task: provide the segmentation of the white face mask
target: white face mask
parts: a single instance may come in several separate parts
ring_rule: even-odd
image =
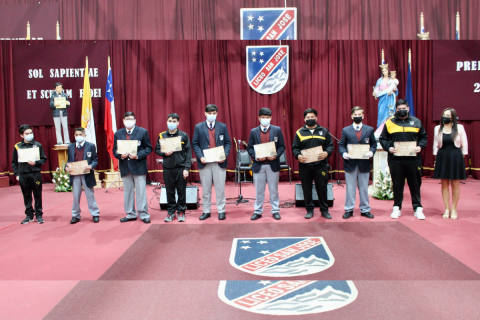
[[[133,127],[135,124],[135,120],[124,120],[124,124],[127,129],[129,129],[133,128]]]
[[[34,137],[33,132],[32,134],[31,134],[26,135],[25,133],[24,138],[25,140],[30,142],[31,141],[32,141]]]
[[[261,117],[260,122],[263,127],[266,127],[270,125],[271,119],[262,118]]]
[[[216,115],[209,115],[211,114],[207,115],[207,120],[210,122],[214,122],[216,119]]]

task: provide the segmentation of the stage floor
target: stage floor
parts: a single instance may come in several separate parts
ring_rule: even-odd
[[[480,313],[477,296],[480,291],[479,227],[480,181],[468,180],[462,185],[458,220],[442,220],[443,207],[438,180],[423,179],[422,198],[426,220],[420,221],[413,217],[409,196],[406,192],[401,218],[394,220],[390,218],[392,201],[370,200],[374,220],[361,217],[357,208],[352,219],[342,220],[345,188],[334,184],[334,207],[329,209],[334,219],[324,220],[316,209],[314,219],[304,220],[305,208],[281,208],[281,221],[275,221],[269,211],[269,204],[265,203],[263,217],[256,221],[249,220],[253,210],[253,200],[236,206],[234,200],[227,200],[227,220],[218,221],[215,205],[210,220],[198,221],[203,209],[188,211],[185,223],[163,221],[167,211],[160,211],[152,186],[147,188],[152,224],[137,221],[122,224],[118,221],[123,215],[123,190],[113,189],[106,194],[102,188],[95,192],[100,209],[100,223],[93,224],[84,197],[82,201],[82,221],[70,226],[72,194],[53,192],[53,184],[44,184],[44,224],[19,225],[24,216],[23,202],[19,186],[0,189],[3,210],[0,216],[1,255],[0,268],[0,319],[269,319],[273,317],[238,309],[219,299],[220,280],[250,281],[277,280],[273,278],[243,272],[231,265],[229,261],[233,238],[323,237],[335,260],[332,266],[321,272],[290,278],[286,280],[352,280],[359,296],[349,304],[321,315],[325,319],[476,319]],[[279,187],[281,203],[287,207],[294,202],[294,185],[282,182]],[[242,184],[242,196],[254,198],[255,193],[253,184]],[[227,199],[238,196],[238,188],[232,183],[226,183]],[[320,314],[285,316],[285,318],[317,319]]]

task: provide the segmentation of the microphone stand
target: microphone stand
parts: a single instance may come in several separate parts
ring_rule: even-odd
[[[336,147],[335,150],[334,148],[337,158],[337,185],[343,187],[343,184],[341,182],[339,178],[339,167],[340,157]],[[328,132],[332,138],[333,137],[337,142],[337,146],[339,144],[340,140],[337,138],[332,134],[331,134],[329,130]],[[327,129],[328,131],[328,128]]]

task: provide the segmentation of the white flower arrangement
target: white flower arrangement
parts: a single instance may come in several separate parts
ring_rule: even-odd
[[[64,169],[64,165],[61,166],[63,167],[57,169],[54,173],[53,171],[53,177],[52,182],[55,183],[55,187],[54,191],[57,192],[68,192],[72,191],[72,188],[70,184],[70,177],[69,173],[65,172]]]
[[[393,199],[393,187],[391,177],[388,166],[383,172],[381,170],[379,173],[379,179],[373,181],[374,189],[373,197],[382,200],[389,200]]]

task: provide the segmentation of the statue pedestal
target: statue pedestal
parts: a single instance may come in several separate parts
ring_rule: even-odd
[[[100,179],[99,178],[99,173],[95,171],[94,174],[95,174],[96,186],[95,184],[94,189],[102,188],[102,184]]]
[[[53,149],[53,150],[57,152],[58,158],[58,167],[62,167],[67,163],[68,157],[68,145],[66,144],[62,145],[55,145]]]
[[[384,151],[380,143],[377,142],[377,150],[374,156],[373,161],[373,181],[378,180],[380,175],[380,171],[385,171],[385,170],[388,166],[388,152]],[[369,188],[369,195],[373,195],[374,189],[374,184],[372,184]]]
[[[116,171],[112,172],[105,172],[105,178],[103,181],[103,187],[107,188],[109,187],[111,183],[113,188],[114,187],[120,188],[123,186],[123,182],[120,176],[120,172],[114,172]]]

